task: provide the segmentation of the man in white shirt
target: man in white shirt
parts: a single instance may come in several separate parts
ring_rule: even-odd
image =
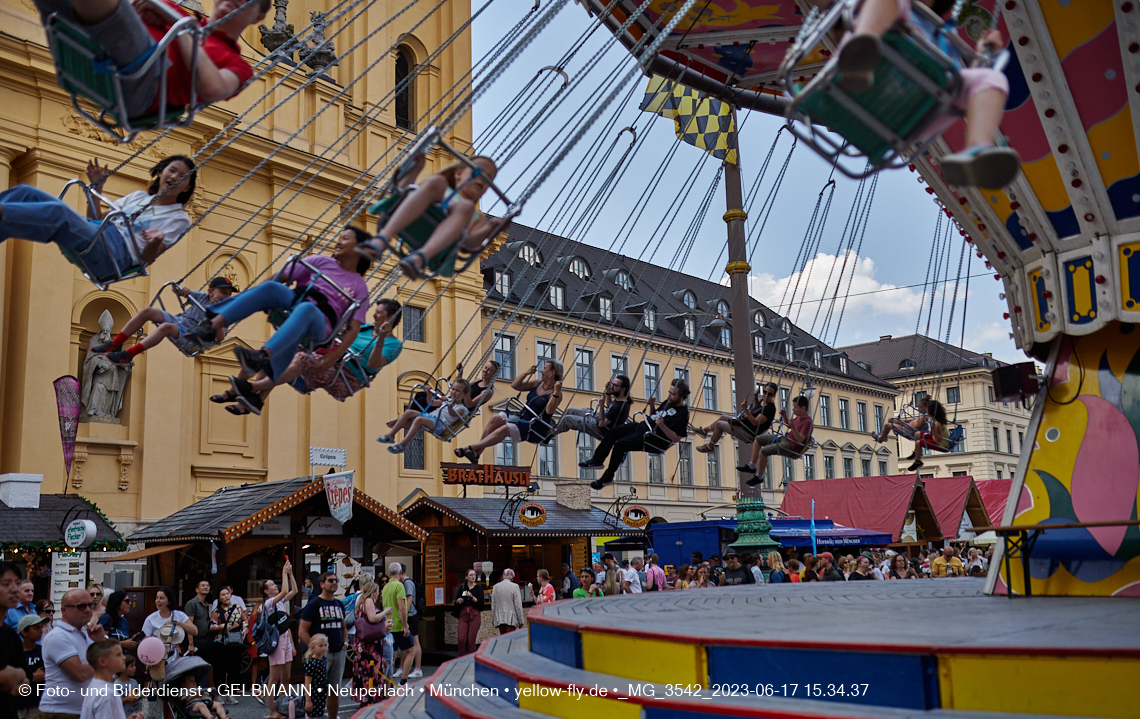
[[[105,638],[105,631],[100,624],[91,629],[87,627],[92,618],[94,602],[85,589],[73,589],[64,594],[61,603],[61,619],[42,641],[42,653],[45,666],[45,691],[39,706],[40,713],[65,718],[78,719],[83,707],[83,689],[88,686],[94,674],[93,668],[86,663],[86,650],[91,643]]]
[[[621,583],[622,593],[635,594],[642,593],[642,586],[640,581],[639,572],[643,563],[642,557],[635,557],[631,562],[631,566],[620,570]]]

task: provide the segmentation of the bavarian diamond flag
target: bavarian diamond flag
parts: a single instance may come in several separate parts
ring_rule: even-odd
[[[674,119],[676,136],[681,140],[693,145],[730,164],[737,164],[736,131],[729,103],[704,95],[693,89],[658,75],[653,75],[650,79],[640,109]]]

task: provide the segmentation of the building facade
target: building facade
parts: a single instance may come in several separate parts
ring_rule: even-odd
[[[616,373],[631,377],[634,410],[644,410],[646,397],[664,398],[673,379],[683,377],[690,386],[690,425],[707,426],[722,414],[735,415],[741,401],[751,398],[751,388],[738,393],[733,376],[731,332],[750,332],[754,339],[754,372],[757,382],[775,381],[780,387],[778,405],[787,407],[810,383],[818,446],[801,459],[774,458],[762,485],[765,502],[779,507],[786,482],[830,476],[871,476],[896,472],[897,464],[886,447],[874,448],[868,435],[877,411],[887,413],[899,391],[756,301],[748,318],[731,317],[727,287],[515,224],[504,248],[482,263],[483,285],[490,296],[482,311],[486,326],[480,341],[481,358],[498,360],[503,367],[496,391],[510,395],[509,379],[552,358],[564,363],[563,407],[589,407]],[[731,512],[738,483],[736,444],[726,437],[712,454],[696,452],[703,440],[692,433],[663,455],[630,453],[614,484],[592,495],[596,506],[609,507],[616,496],[634,491],[652,516],[669,521],[687,521]],[[496,448],[495,463],[530,466],[543,495],[553,495],[558,480],[593,480],[600,471],[579,469],[578,462],[592,453],[595,443],[589,435],[567,432],[543,446],[502,444]]]
[[[426,478],[398,470],[398,463],[373,440],[383,423],[397,413],[404,402],[392,389],[400,376],[436,364],[484,295],[477,273],[451,283],[431,282],[419,294],[440,298],[393,367],[387,367],[369,390],[340,404],[321,392],[303,396],[283,387],[274,393],[263,416],[235,417],[207,399],[228,387],[227,376],[238,372],[232,345],[260,346],[272,330],[260,315],[241,323],[225,343],[190,360],[166,343],[135,358],[117,417],[81,422],[70,482],[64,474],[52,381],[65,374],[82,378],[88,343],[104,310],[113,316],[115,331],[151,301],[165,281],[181,280],[196,289],[229,260],[225,273],[241,288],[279,266],[292,241],[330,238],[339,228],[333,219],[394,155],[385,152],[409,142],[434,104],[466,81],[471,67],[470,35],[465,32],[433,58],[428,56],[469,18],[469,3],[458,0],[420,24],[427,9],[396,15],[403,3],[380,1],[356,6],[324,31],[339,53],[373,36],[306,87],[309,70],[279,63],[234,99],[203,110],[192,127],[174,130],[145,151],[153,132],[121,146],[80,118],[55,82],[45,36],[31,1],[0,0],[0,171],[0,189],[24,182],[55,194],[70,179],[82,176],[89,157],[114,167],[139,149],[142,153],[108,181],[105,192],[115,198],[148,186],[148,170],[165,155],[193,154],[238,114],[250,111],[209,162],[200,166],[197,191],[186,211],[201,223],[153,264],[150,275],[98,290],[53,247],[14,239],[0,244],[0,473],[42,473],[44,493],[79,492],[100,507],[127,534],[225,486],[309,475],[309,446],[345,448],[359,488],[392,508]],[[327,6],[314,0],[292,0],[286,17],[299,29]],[[462,151],[472,146],[470,115],[457,124],[446,139]],[[256,27],[249,27],[241,43],[251,63],[264,51]],[[429,171],[451,160],[439,151],[429,159]],[[406,91],[393,96],[398,78],[415,77]],[[432,494],[445,491],[433,474]],[[206,210],[232,190],[215,211]]]
[[[921,396],[930,396],[944,403],[948,418],[960,424],[965,431],[964,441],[950,453],[926,453],[920,475],[924,478],[942,476],[972,476],[977,480],[1013,477],[1024,445],[1031,411],[1030,403],[996,401],[990,372],[1002,365],[988,353],[982,354],[956,347],[922,335],[901,337],[882,336],[878,341],[840,348],[853,360],[878,376],[893,383],[901,390],[893,406],[896,413],[907,405],[915,405]],[[898,453],[906,457],[913,449],[913,442],[898,440]],[[896,446],[893,437],[888,445]]]

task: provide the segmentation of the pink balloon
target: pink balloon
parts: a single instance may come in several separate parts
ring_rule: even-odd
[[[137,647],[137,657],[145,666],[153,666],[161,661],[165,656],[165,646],[160,638],[154,637],[147,637],[142,640]]]

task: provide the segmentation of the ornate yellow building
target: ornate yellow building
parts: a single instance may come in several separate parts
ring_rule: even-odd
[[[206,264],[192,271],[185,284],[196,289],[256,232],[226,271],[241,288],[262,273],[293,239],[323,232],[346,202],[393,157],[384,151],[413,137],[419,121],[471,68],[470,35],[465,32],[425,66],[425,59],[471,15],[467,0],[454,0],[416,29],[428,7],[410,9],[294,96],[308,75],[307,67],[285,79],[290,66],[280,63],[233,100],[204,110],[193,127],[173,131],[110,179],[105,192],[114,198],[147,186],[149,167],[172,152],[192,155],[240,112],[253,110],[225,139],[225,148],[199,170],[197,194],[186,209],[195,221],[231,188],[234,193],[152,266],[150,275],[98,291],[53,247],[14,239],[0,245],[0,473],[42,473],[44,493],[61,493],[65,483],[52,381],[65,374],[81,377],[86,349],[104,309],[112,314],[116,329],[151,300],[164,282],[179,279],[213,250]],[[405,401],[393,391],[399,377],[436,365],[483,295],[480,278],[472,272],[451,285],[424,322],[426,342],[410,342],[394,367],[387,367],[370,390],[341,404],[320,392],[305,397],[284,388],[275,393],[264,416],[234,417],[206,399],[228,386],[227,377],[238,369],[231,350],[234,342],[259,347],[271,327],[258,316],[242,323],[226,343],[192,360],[165,344],[136,358],[116,422],[82,422],[70,486],[97,504],[127,535],[138,525],[163,517],[224,486],[307,475],[309,446],[345,447],[360,489],[391,507],[417,487],[445,495],[437,474],[406,473],[373,437]],[[0,189],[24,183],[55,193],[71,178],[81,177],[89,157],[117,165],[154,137],[145,133],[132,145],[120,146],[78,117],[55,82],[52,61],[36,14],[29,0],[0,1]],[[378,0],[352,6],[362,10],[339,35],[335,23],[326,32],[341,53],[387,22],[404,2]],[[288,18],[299,28],[307,26],[311,11],[328,11],[332,2],[292,0]],[[397,115],[391,96],[398,73],[420,70]],[[459,149],[470,148],[472,128],[468,114],[446,138]],[[252,62],[263,55],[258,30],[252,27],[244,33],[243,51]],[[319,162],[290,188],[292,178],[322,152],[332,163]],[[443,282],[427,286],[419,295],[435,297]],[[240,179],[266,157],[271,159],[245,182]],[[429,461],[438,463],[439,445],[429,445]],[[226,244],[226,238],[250,217],[252,221]],[[297,186],[312,182],[293,200]],[[435,167],[449,158],[436,154]]]

